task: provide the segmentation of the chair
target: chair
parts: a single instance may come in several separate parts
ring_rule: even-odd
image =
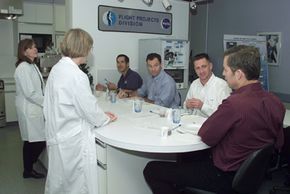
[[[278,160],[278,162],[280,162],[278,166],[279,166],[279,168],[285,167],[282,165],[283,160],[284,162],[283,157],[285,159],[286,159],[287,166],[286,167],[288,167],[288,170],[284,184],[284,186],[273,186],[273,188],[268,192],[271,194],[275,194],[280,191],[284,193],[290,193],[290,127],[286,127],[285,129],[284,127],[284,144],[280,154],[279,153],[279,158],[283,158],[282,159]]]
[[[264,147],[254,152],[244,161],[239,169],[236,173],[232,182],[232,188],[236,194],[255,194],[258,190],[262,182],[266,172],[269,162],[271,156],[273,152],[273,146],[272,144]],[[184,190],[184,194],[215,194],[215,193],[198,189],[188,187]]]

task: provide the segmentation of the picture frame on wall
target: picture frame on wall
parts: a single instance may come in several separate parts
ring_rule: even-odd
[[[278,66],[279,62],[280,55],[281,43],[281,32],[260,32],[256,34],[260,36],[264,36],[266,37],[267,51],[267,61],[269,65],[271,65]]]

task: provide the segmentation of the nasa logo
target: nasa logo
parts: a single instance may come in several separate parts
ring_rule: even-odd
[[[103,20],[104,24],[106,24],[108,26],[113,26],[116,22],[116,15],[115,13],[111,11],[106,11],[108,12],[105,12],[103,16]]]
[[[164,18],[163,20],[162,18],[161,25],[163,29],[167,29],[170,28],[171,24],[171,22],[168,18]]]

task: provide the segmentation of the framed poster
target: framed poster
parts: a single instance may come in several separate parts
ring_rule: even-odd
[[[260,75],[259,80],[265,90],[269,91],[269,82],[268,69],[267,54],[267,50],[266,46],[267,40],[266,42],[266,37],[262,36],[239,35],[231,35],[225,34],[224,37],[224,50],[226,50],[232,47],[239,45],[244,45],[253,46],[259,49],[260,54],[261,58],[261,64]]]
[[[281,46],[281,32],[261,32],[256,34],[260,36],[264,36],[266,37],[267,53],[267,61],[269,65],[273,65],[277,66],[279,63],[279,58]]]

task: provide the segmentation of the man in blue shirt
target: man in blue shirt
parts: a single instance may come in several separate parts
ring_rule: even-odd
[[[150,53],[149,55],[148,53],[146,60],[148,68],[150,75],[140,89],[137,90],[136,95],[143,97],[145,101],[169,108],[174,108],[178,107],[180,102],[180,98],[178,92],[176,88],[176,84],[173,78],[169,75],[162,69],[161,62],[161,57],[159,54],[155,53]]]
[[[113,84],[115,83],[109,82],[107,83],[107,87],[103,85],[99,84],[96,85],[96,90],[103,90],[103,92],[107,88],[110,90],[116,90],[118,89],[123,91],[121,96],[119,95],[121,97],[126,97],[124,95],[136,90],[142,86],[143,81],[139,74],[129,68],[129,57],[123,54],[121,54],[116,57],[116,59],[117,67],[118,71],[122,74],[118,82],[118,85]]]

